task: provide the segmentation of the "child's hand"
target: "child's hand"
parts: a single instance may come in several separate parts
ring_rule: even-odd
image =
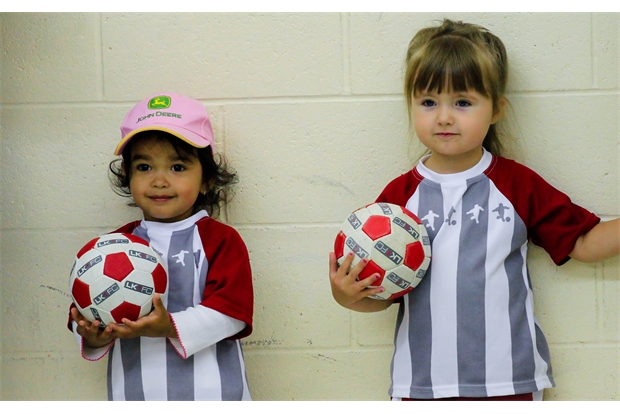
[[[160,298],[159,294],[154,294],[153,301],[154,308],[152,312],[136,321],[131,321],[127,319],[121,320],[124,325],[112,325],[112,336],[119,338],[132,338],[141,336],[152,337],[176,337],[176,332],[169,315]]]
[[[362,280],[357,280],[359,274],[366,265],[367,262],[361,261],[349,272],[347,272],[353,260],[353,255],[349,254],[344,260],[339,268],[335,254],[333,252],[329,254],[330,268],[330,280],[333,297],[341,306],[354,310],[364,312],[371,312],[385,309],[391,305],[393,301],[385,300],[376,300],[368,298],[368,296],[384,291],[384,287],[368,288],[379,278],[379,274],[374,274]]]
[[[77,324],[77,333],[84,338],[84,345],[85,345],[91,348],[97,348],[105,346],[111,343],[115,339],[112,335],[112,326],[108,326],[104,329],[100,329],[100,321],[89,322],[78,310],[77,308],[73,307],[70,312],[72,318]]]

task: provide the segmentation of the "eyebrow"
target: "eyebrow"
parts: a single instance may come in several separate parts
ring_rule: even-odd
[[[131,159],[132,163],[134,161],[143,161],[141,160],[147,161],[151,159],[152,157],[142,154],[132,154]]]
[[[135,154],[132,154],[131,161],[131,162],[140,161],[150,161],[154,158],[150,155],[139,153]],[[174,157],[169,158],[170,163],[171,162],[183,162],[187,164],[191,164],[195,162],[194,160],[193,160],[189,157],[182,157],[178,154]]]
[[[476,101],[480,99],[480,96],[485,97],[476,91],[455,91],[457,92],[451,91],[453,92],[441,92],[451,95],[451,99],[467,99],[472,101]],[[416,100],[423,99],[433,98],[437,95],[436,91],[421,91],[414,94],[413,98]],[[481,95],[477,97],[475,94]]]

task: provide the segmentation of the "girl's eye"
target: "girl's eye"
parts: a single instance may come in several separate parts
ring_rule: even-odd
[[[142,172],[150,170],[150,166],[146,164],[139,164],[136,166],[136,170]]]
[[[465,100],[459,100],[456,102],[456,106],[461,107],[467,107],[471,105],[470,102],[469,102]]]
[[[181,172],[185,170],[186,169],[185,166],[177,164],[175,165],[173,165],[172,170],[175,172]]]
[[[421,105],[424,107],[431,107],[435,105],[435,102],[429,99],[428,99],[421,101]]]

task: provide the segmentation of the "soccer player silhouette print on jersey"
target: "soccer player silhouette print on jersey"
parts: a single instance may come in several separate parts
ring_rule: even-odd
[[[477,203],[472,209],[467,212],[467,214],[471,214],[471,220],[475,220],[476,224],[479,224],[479,216],[481,211],[484,211],[484,208],[480,207]]]
[[[180,263],[183,266],[185,266],[185,260],[184,262],[185,255],[189,253],[190,252],[186,250],[182,250],[177,254],[171,256],[177,259],[176,263]]]
[[[491,211],[499,213],[498,214],[497,219],[501,219],[504,222],[510,222],[510,217],[505,217],[505,211],[509,209],[509,207],[505,206],[501,203],[499,203],[499,206]]]

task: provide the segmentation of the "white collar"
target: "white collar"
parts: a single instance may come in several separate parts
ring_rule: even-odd
[[[164,223],[152,221],[142,220],[140,226],[148,230],[163,233],[171,233],[176,231],[183,230],[190,227],[199,220],[204,217],[209,217],[208,213],[204,210],[201,210],[186,219],[176,222],[168,223]]]
[[[430,155],[424,156],[419,162],[416,167],[417,171],[421,176],[430,180],[441,184],[456,183],[461,183],[465,180],[478,176],[484,173],[491,164],[493,157],[487,150],[483,148],[483,155],[479,162],[476,165],[469,169],[458,173],[446,174],[441,174],[431,170],[424,165],[424,161],[430,157]]]

